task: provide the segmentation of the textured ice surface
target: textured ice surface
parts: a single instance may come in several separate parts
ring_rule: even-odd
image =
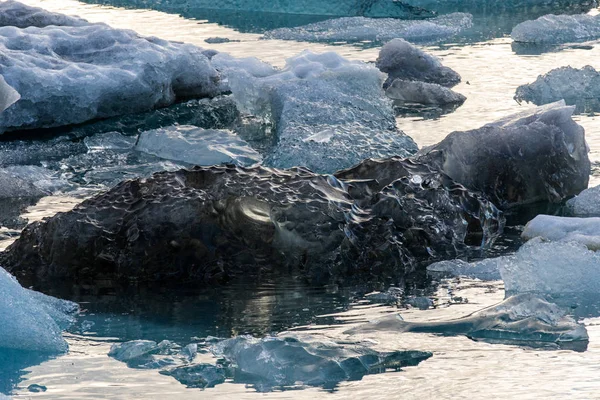
[[[0,2],[0,26],[14,26],[20,28],[24,28],[32,26],[37,27],[43,27],[51,25],[62,26],[80,26],[89,24],[87,21],[80,18],[50,12],[38,7],[31,7],[13,0]]]
[[[219,75],[199,48],[191,45],[171,42],[152,37],[144,38],[132,31],[115,29],[103,24],[90,24],[82,26],[50,26],[42,28],[32,27],[22,29],[10,26],[0,27],[0,49],[3,55],[0,65],[0,74],[21,96],[19,100],[3,112],[0,121],[0,131],[50,127],[80,123],[88,120],[144,111],[169,105],[179,98],[212,96],[218,93]]]
[[[353,328],[347,333],[359,333],[383,330],[391,330],[399,332],[413,332],[434,333],[448,335],[463,335],[476,340],[490,340],[495,342],[511,344],[512,343],[534,345],[549,343],[561,345],[576,342],[588,342],[588,336],[585,326],[577,322],[557,305],[546,301],[532,294],[517,294],[494,306],[476,312],[468,316],[451,321],[429,322],[411,322],[405,321],[397,315],[390,316]]]
[[[429,83],[433,83],[448,87],[454,86],[460,82],[461,78],[459,74],[448,67],[443,66],[441,62],[438,58],[427,53],[403,39],[393,39],[382,47],[377,60],[376,65],[381,71],[388,74],[388,78],[385,84],[386,87],[396,79],[423,81]]]
[[[596,15],[594,16],[585,14],[577,15],[558,15],[548,14],[537,19],[523,22],[514,27],[511,34],[512,39],[517,42],[533,43],[538,44],[555,44],[584,41],[600,38],[600,16]]]
[[[432,274],[446,276],[462,276],[484,280],[499,280],[501,279],[499,263],[500,259],[494,258],[490,258],[479,261],[470,263],[459,259],[453,260],[447,260],[434,263],[427,267],[427,271]]]
[[[9,85],[6,82],[2,76],[0,76],[0,113],[20,99],[20,94]]]
[[[72,320],[70,316],[79,308],[73,303],[67,301],[55,299],[23,288],[12,275],[0,267],[0,293],[2,300],[0,304],[0,347],[11,349],[54,353],[67,351],[68,345],[62,336],[62,332]]]
[[[424,20],[412,21],[389,18],[378,19],[359,17],[350,17],[328,20],[298,27],[274,29],[265,33],[265,38],[314,42],[362,42],[366,41],[383,42],[396,38],[402,38],[414,42],[432,42],[452,36],[472,26],[472,15],[464,13],[455,13]]]
[[[226,377],[225,375],[224,368],[209,364],[204,363],[200,364],[185,365],[159,371],[161,374],[171,376],[181,383],[188,387],[201,388],[209,388],[225,382]]]
[[[475,130],[451,133],[439,143],[422,150],[420,161],[439,168],[455,180],[471,189],[483,192],[499,207],[505,208],[541,201],[557,203],[568,197],[576,194],[587,188],[590,170],[587,145],[585,141],[584,129],[571,119],[575,107],[567,106],[561,101],[509,116]]]
[[[225,163],[233,163],[239,165],[246,166],[262,162],[262,157],[243,140],[232,132],[223,130],[207,130],[193,126],[183,125],[142,132],[135,147],[136,150],[151,154],[161,158],[183,162],[195,165],[213,165]]]
[[[447,88],[438,84],[415,81],[409,81],[396,78],[386,90],[386,95],[393,100],[410,103],[416,103],[430,105],[462,104],[466,99],[466,97]]]
[[[573,242],[546,242],[538,238],[530,241],[523,245],[515,255],[504,257],[501,263],[501,272],[506,291],[511,293],[526,292],[534,292],[554,294],[569,293],[600,293],[600,254],[588,249],[585,244]]]
[[[592,217],[590,216],[600,217],[600,186],[596,186],[587,189],[578,194],[578,195],[567,202],[567,211],[574,216],[583,217]]]
[[[546,74],[540,76],[532,83],[519,86],[516,91],[515,99],[518,101],[525,101],[540,105],[547,104],[564,99],[567,105],[576,105],[578,112],[600,111],[600,73],[590,66],[586,66],[580,69],[567,66],[552,70]]]
[[[281,168],[304,166],[316,172],[329,173],[355,164],[368,157],[407,156],[415,152],[417,148],[413,140],[397,129],[391,102],[386,97],[381,87],[384,77],[376,68],[361,62],[349,61],[335,53],[316,54],[307,51],[287,60],[286,67],[280,72],[264,77],[257,77],[251,73],[257,68],[229,68],[224,71],[233,95],[243,111],[272,121],[276,127],[276,142],[265,159],[265,165]]]
[[[600,250],[600,218],[595,217],[591,218],[580,218],[562,217],[547,215],[539,215],[529,222],[528,222],[522,234],[523,239],[529,240],[538,237],[549,241],[576,242],[582,243],[592,250]]]

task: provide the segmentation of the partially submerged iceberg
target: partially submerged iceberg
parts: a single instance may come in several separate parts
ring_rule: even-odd
[[[391,101],[387,99],[381,87],[385,76],[375,68],[362,62],[349,61],[333,52],[318,54],[307,51],[287,60],[286,67],[281,71],[265,76],[269,71],[254,64],[233,65],[229,62],[220,68],[241,110],[272,122],[275,126],[275,137],[264,137],[264,141],[273,143],[265,158],[264,165],[280,168],[303,166],[320,173],[328,173],[357,164],[364,159],[372,157],[408,156],[416,152],[417,147],[412,139],[397,129]],[[213,59],[216,65],[223,62],[219,53]]]
[[[585,326],[577,322],[557,305],[546,301],[532,294],[519,294],[508,298],[499,304],[476,312],[468,316],[454,320],[439,322],[411,322],[405,321],[398,315],[392,315],[354,328],[346,332],[352,334],[391,330],[397,332],[412,332],[433,333],[447,335],[464,335],[475,340],[484,340],[498,343],[517,344],[532,346],[544,346],[550,344],[574,348],[581,350],[586,348],[589,339]]]
[[[0,27],[7,26],[12,26],[20,28],[35,27],[44,27],[52,25],[59,26],[81,26],[90,24],[86,20],[76,17],[69,16],[62,14],[50,12],[42,8],[35,7],[31,7],[17,1],[11,0],[0,2]]]
[[[0,348],[18,350],[51,353],[61,353],[67,350],[68,346],[62,335],[62,330],[66,329],[72,322],[72,315],[79,310],[75,303],[57,299],[23,288],[12,275],[0,267],[0,293],[2,297],[0,304],[0,319],[3,323],[0,327]]]
[[[600,218],[586,218],[562,217],[547,215],[538,215],[526,225],[522,235],[523,239],[530,240],[536,238],[540,238],[551,241],[572,242],[577,242],[583,244],[592,250],[600,250]]]
[[[566,206],[567,210],[571,215],[579,217],[600,217],[600,186],[596,186],[584,190],[572,199],[568,200]]]
[[[453,87],[461,81],[460,75],[449,67],[443,66],[441,62],[438,58],[427,53],[403,39],[393,39],[382,47],[376,62],[376,67],[383,72],[389,74],[384,86],[385,87],[389,86],[394,80],[399,79],[411,81],[419,81],[441,85],[447,87]]]
[[[262,162],[262,157],[242,139],[230,131],[222,130],[208,130],[188,125],[180,125],[143,132],[140,135],[135,146],[136,150],[151,154],[161,158],[183,162],[195,165],[213,165],[227,163],[232,163],[243,166],[248,166]]]
[[[0,27],[0,49],[3,55],[0,65],[0,75],[20,95],[20,99],[5,110],[0,119],[0,131],[44,128],[81,123],[90,120],[143,111],[166,106],[178,99],[213,96],[219,93],[219,75],[199,48],[192,45],[165,41],[154,37],[143,38],[133,31],[114,29],[104,24],[87,24],[80,26],[55,26],[19,28],[12,26]]]
[[[516,91],[515,100],[530,102],[537,105],[541,105],[563,100],[569,105],[575,105],[578,112],[596,111],[600,110],[600,74],[597,70],[590,66],[586,66],[580,69],[567,66],[552,70],[546,74],[540,76],[532,83],[519,86]]]
[[[415,103],[427,105],[436,105],[461,104],[466,100],[465,96],[450,89],[437,84],[415,81],[409,81],[396,78],[386,90],[387,97],[396,101],[408,103]]]
[[[285,27],[268,31],[263,35],[267,39],[274,39],[316,42],[349,42],[349,43],[370,41],[375,42],[385,42],[395,38],[401,38],[414,42],[433,42],[453,36],[472,26],[472,15],[465,13],[454,13],[425,20],[401,20],[390,18],[377,19],[361,17],[350,17],[328,20],[297,27]]]
[[[472,190],[481,191],[495,204],[502,209],[507,209],[536,202],[544,202],[559,203],[564,199],[579,193],[587,187],[591,167],[583,128],[572,119],[574,107],[567,106],[561,101],[512,115],[474,130],[451,133],[439,143],[422,150],[417,157],[419,161],[438,168],[456,181]]]
[[[511,34],[512,39],[517,42],[539,44],[560,44],[564,43],[585,41],[600,38],[600,15],[594,15],[583,14],[575,15],[560,15],[548,14],[537,19],[523,22],[514,27]]]

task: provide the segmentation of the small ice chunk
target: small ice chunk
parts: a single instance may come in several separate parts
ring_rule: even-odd
[[[455,92],[450,89],[434,83],[429,83],[417,81],[409,81],[401,79],[395,79],[386,90],[386,96],[394,100],[410,103],[416,103],[428,105],[462,104],[467,98],[463,95]]]
[[[577,217],[591,217],[593,216],[600,217],[600,186],[596,186],[584,190],[576,196],[568,201],[566,205],[568,212]]]
[[[213,165],[225,163],[232,163],[243,166],[248,166],[262,162],[262,157],[242,139],[229,130],[207,130],[193,126],[183,125],[157,129],[141,133],[134,149],[162,158],[197,165]]]
[[[510,293],[531,292],[554,294],[571,293],[600,293],[600,254],[588,249],[585,244],[574,242],[547,242],[539,238],[531,240],[521,247],[514,256],[503,257],[500,264],[500,271],[505,284],[505,290]]]
[[[136,138],[125,136],[117,132],[109,132],[83,138],[84,139],[84,143],[88,150],[92,152],[111,150],[121,150],[125,151],[133,148],[136,142]]]
[[[264,35],[266,39],[273,39],[315,42],[362,42],[366,41],[383,42],[396,38],[401,38],[415,42],[431,42],[450,37],[472,26],[472,15],[465,13],[454,13],[423,20],[406,20],[387,18],[346,17],[318,22],[299,27],[287,28],[280,28],[268,31]]]
[[[399,79],[411,81],[419,81],[436,84],[447,87],[453,87],[461,81],[460,75],[449,67],[443,66],[441,62],[438,58],[427,53],[403,39],[393,39],[384,45],[379,54],[376,64],[377,68],[388,74],[388,78],[385,84],[385,87],[389,86],[394,80]]]
[[[179,355],[183,357],[189,362],[191,362],[197,354],[198,350],[197,344],[193,343],[186,345],[180,352]]]
[[[112,345],[108,355],[120,361],[127,362],[149,354],[158,350],[158,347],[156,342],[148,340],[135,340]]]
[[[461,276],[488,281],[501,279],[499,268],[498,259],[496,258],[491,258],[469,263],[459,259],[453,260],[447,260],[434,263],[427,267],[427,272],[431,274],[446,276]]]
[[[526,240],[530,240],[537,237],[550,241],[573,242],[577,242],[583,244],[592,250],[600,250],[600,217],[588,218],[562,217],[547,215],[538,215],[532,220],[528,222],[521,236]]]
[[[515,26],[511,33],[512,39],[517,42],[540,44],[560,44],[564,43],[585,41],[600,38],[600,15],[590,15],[586,14],[574,15],[559,15],[549,14],[538,18],[539,19],[525,21]]]
[[[405,301],[405,303],[413,307],[417,308],[421,310],[426,310],[433,306],[433,302],[430,298],[423,296],[409,296]]]
[[[78,311],[78,306],[71,302],[57,299],[23,288],[12,275],[0,267],[0,292],[2,299],[0,303],[0,321],[4,322],[0,327],[0,347],[11,349],[51,353],[64,353],[68,348],[67,342],[62,338],[62,329],[66,328],[72,320],[72,315]]]
[[[225,381],[225,376],[223,368],[209,364],[198,364],[176,367],[172,369],[163,370],[159,371],[160,374],[171,376],[181,383],[188,387],[197,388],[210,388]]]

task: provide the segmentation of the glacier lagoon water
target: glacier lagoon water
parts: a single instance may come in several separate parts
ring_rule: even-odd
[[[317,336],[343,340],[350,323],[363,322],[399,311],[406,320],[420,322],[459,318],[505,298],[502,283],[454,279],[433,282],[425,278],[406,284],[411,295],[432,297],[437,308],[426,310],[397,308],[392,305],[375,305],[362,300],[365,292],[385,287],[339,287],[311,288],[293,280],[252,287],[233,285],[224,290],[192,291],[149,288],[117,288],[109,282],[98,286],[57,288],[54,294],[80,302],[83,310],[77,322],[65,336],[71,348],[67,355],[55,358],[0,353],[1,380],[0,393],[49,398],[256,398],[260,395],[252,388],[230,382],[204,391],[186,388],[172,378],[150,370],[133,369],[107,356],[112,343],[136,339],[171,340],[186,345],[193,337],[218,336],[227,337],[246,333],[262,335],[289,329],[307,331]],[[591,296],[581,299],[567,298],[587,327],[590,341],[587,351],[580,353],[564,350],[543,350],[473,341],[465,337],[439,337],[427,334],[383,332],[364,334],[360,337],[374,342],[378,350],[410,349],[432,351],[433,358],[401,372],[368,376],[359,381],[342,382],[334,391],[345,398],[392,397],[399,393],[414,398],[594,398],[599,394],[600,384],[596,379],[600,354],[600,311],[598,299]],[[437,143],[451,131],[473,129],[530,105],[518,105],[512,98],[517,87],[554,68],[569,65],[580,68],[588,64],[598,68],[598,43],[547,49],[513,46],[508,35],[515,24],[544,14],[549,10],[534,7],[516,12],[474,13],[474,27],[458,36],[424,47],[462,75],[463,81],[454,89],[467,97],[466,103],[451,113],[441,116],[437,108],[427,108],[397,120],[398,126],[422,146]],[[260,18],[248,18],[248,14],[232,12],[209,12],[187,8],[170,10],[141,10],[148,2],[126,1],[26,0],[28,4],[139,32],[228,52],[237,57],[254,56],[279,66],[304,49],[315,51],[336,51],[348,59],[375,61],[379,50],[377,42],[352,45],[260,40],[263,31],[321,21],[330,17],[260,14]],[[590,185],[600,184],[600,121],[594,114],[577,115],[576,120],[585,127],[595,169]],[[78,198],[44,197],[23,216],[31,221],[70,208]],[[88,190],[74,194],[84,198],[99,185],[126,177],[123,168],[92,173],[75,169]],[[266,396],[276,398],[308,398],[332,396],[321,388],[308,388],[301,391],[276,391]],[[0,233],[7,243],[19,232],[4,228]],[[177,168],[171,164],[157,164],[151,158],[147,168]],[[229,42],[207,44],[206,38],[228,38]],[[32,385],[41,385],[47,390],[36,394],[27,389]],[[121,160],[117,148],[113,159]]]

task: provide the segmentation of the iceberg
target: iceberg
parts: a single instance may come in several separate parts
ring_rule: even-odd
[[[31,7],[17,1],[11,0],[0,2],[0,27],[7,26],[12,26],[20,28],[35,27],[44,27],[52,25],[57,26],[81,26],[90,24],[86,20],[79,18],[51,12],[37,7]]]
[[[429,105],[435,105],[462,104],[466,99],[466,97],[447,88],[437,84],[415,81],[410,81],[399,79],[395,79],[386,90],[386,95],[397,102],[414,103]]]
[[[537,19],[523,22],[515,26],[511,33],[512,39],[516,42],[538,44],[536,45],[553,44],[557,44],[586,41],[600,38],[600,16],[583,14],[577,15],[560,15],[548,14]]]
[[[287,60],[285,69],[267,76],[256,76],[256,66],[232,67],[221,69],[241,111],[271,121],[275,126],[275,137],[265,137],[264,141],[275,142],[265,156],[264,165],[279,168],[302,166],[320,173],[330,173],[356,164],[366,158],[391,156],[396,155],[406,157],[416,152],[417,147],[413,140],[397,129],[391,101],[387,99],[381,87],[384,79],[384,75],[372,66],[361,62],[348,61],[335,53],[316,54],[307,51]]]
[[[537,202],[559,203],[564,199],[579,193],[587,187],[591,167],[583,128],[572,119],[574,108],[561,101],[506,117],[475,130],[451,133],[439,143],[421,150],[417,157],[419,161],[431,166],[435,166],[455,180],[470,189],[484,193],[495,205],[504,210]]]
[[[438,41],[455,35],[472,26],[472,15],[465,13],[454,13],[424,20],[401,20],[390,18],[382,18],[378,19],[361,17],[349,17],[327,20],[297,27],[285,27],[267,31],[264,35],[264,39],[274,39],[313,42],[345,42],[352,43],[369,41],[374,42],[385,42],[399,37],[412,42],[426,43]]]
[[[78,307],[75,303],[57,299],[23,288],[12,275],[0,267],[0,291],[2,298],[0,305],[0,321],[4,322],[0,328],[0,348],[7,349],[48,353],[64,353],[68,348],[67,343],[62,336],[62,330],[66,329],[73,321],[73,315],[78,311]]]
[[[262,157],[243,140],[230,131],[222,130],[208,130],[188,125],[182,125],[141,132],[134,149],[165,159],[184,162],[195,165],[211,165],[229,163],[245,166],[256,164],[262,162]]]
[[[0,73],[4,79],[20,96],[19,100],[3,111],[0,121],[0,131],[46,128],[81,123],[89,120],[105,118],[123,114],[140,112],[172,104],[178,99],[213,96],[219,93],[219,75],[201,49],[192,45],[165,41],[154,37],[142,37],[132,31],[115,29],[100,23],[77,26],[48,26],[40,28],[31,26],[23,29],[12,26],[0,27],[0,46],[3,56],[0,66]]]
[[[581,217],[600,217],[600,186],[596,186],[584,190],[573,198],[567,201],[566,206],[567,212],[574,216]]]
[[[600,218],[595,217],[589,218],[561,217],[548,215],[538,215],[526,225],[521,236],[526,240],[530,240],[538,237],[548,241],[577,242],[583,244],[592,250],[600,250]]]
[[[541,105],[563,100],[569,105],[575,105],[577,112],[587,112],[600,110],[600,73],[590,66],[586,66],[580,69],[567,66],[552,70],[546,74],[539,76],[533,83],[522,85],[518,87],[514,98],[519,102],[524,101],[533,103],[537,105]]]
[[[377,68],[389,75],[384,86],[388,87],[394,80],[399,79],[407,81],[419,81],[436,84],[447,87],[453,87],[461,81],[460,75],[449,67],[443,66],[439,59],[425,52],[403,39],[394,39],[384,45],[381,50],[377,59],[376,64]]]
[[[468,316],[449,321],[431,322],[411,322],[405,321],[398,315],[388,316],[354,328],[345,332],[351,334],[383,331],[433,333],[447,335],[464,335],[472,339],[491,341],[496,343],[517,344],[525,345],[534,347],[550,345],[554,345],[582,350],[586,348],[589,338],[585,326],[576,321],[558,306],[532,294],[518,294],[508,298],[496,305],[476,312]]]

